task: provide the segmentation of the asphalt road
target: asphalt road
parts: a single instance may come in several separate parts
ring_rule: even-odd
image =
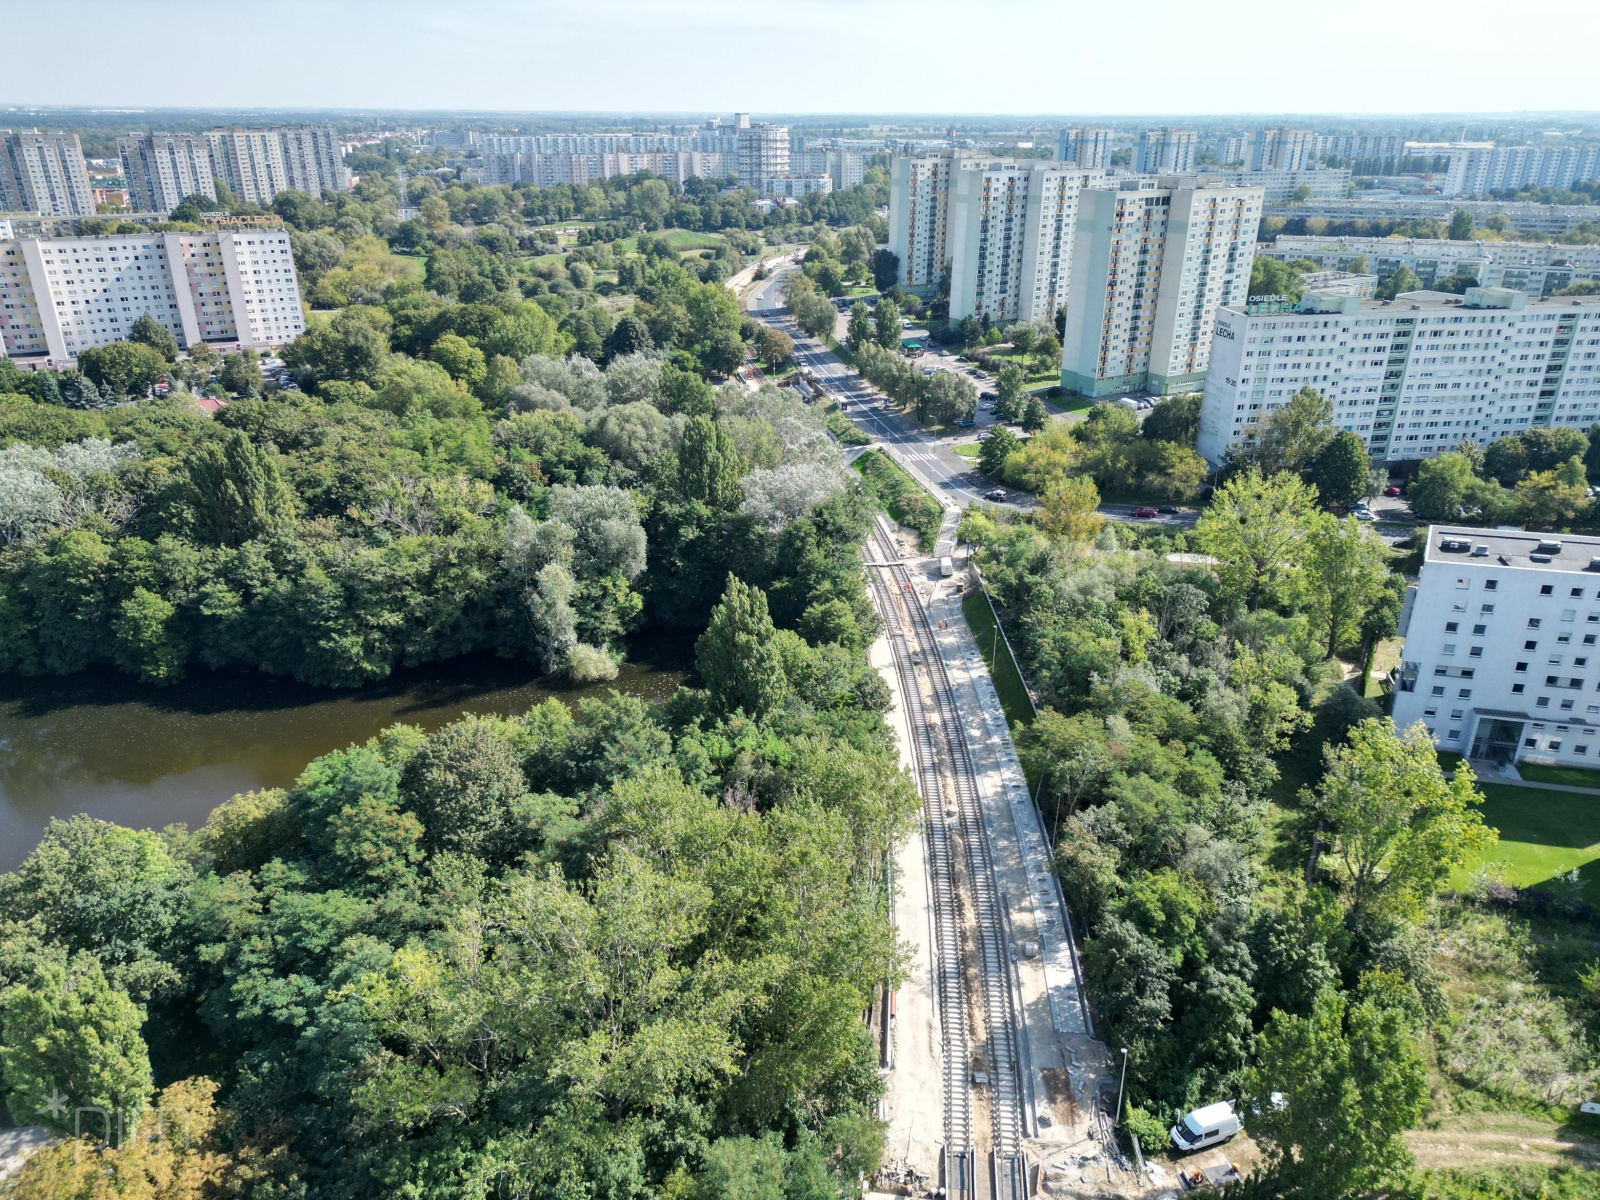
[[[809,369],[827,392],[837,399],[844,414],[947,507],[961,508],[983,501],[983,494],[994,489],[994,483],[950,447],[959,439],[944,439],[929,433],[900,412],[880,393],[820,343],[801,332],[790,316],[781,311],[782,276],[790,267],[781,260],[773,265],[774,275],[748,295],[745,306],[752,316],[785,332],[794,340],[796,364]],[[1182,527],[1192,526],[1199,515],[1192,511],[1146,519],[1132,517],[1131,505],[1103,504],[1097,510],[1105,519]],[[937,370],[951,370],[969,378],[980,391],[992,389],[992,382],[970,365],[958,362],[954,355],[930,353],[919,361]],[[996,421],[991,413],[978,413],[979,427],[958,440],[972,441]],[[1008,492],[1006,506],[1024,510],[1036,506],[1031,497]],[[912,329],[909,336],[925,335],[923,330]]]

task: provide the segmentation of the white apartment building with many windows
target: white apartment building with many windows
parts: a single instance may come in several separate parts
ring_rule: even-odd
[[[1063,350],[1061,387],[1089,397],[1143,389],[1159,395],[1192,388],[1206,377],[1212,344],[1212,326],[1221,307],[1246,301],[1262,205],[1262,190],[1212,183],[1205,175],[1110,180],[1104,187],[1087,187],[1080,193]]]
[[[1408,604],[1402,628],[1404,640],[1393,706],[1394,721],[1402,730],[1421,722],[1439,747],[1478,759],[1587,765],[1600,758],[1600,538],[1519,531],[1430,526],[1418,585]]]
[[[0,129],[0,212],[36,213],[53,217],[94,216],[96,209],[92,188],[78,135],[65,133],[13,132]]]
[[[174,334],[183,349],[203,342],[225,347],[263,349],[288,343],[305,328],[288,232],[269,228],[188,233],[150,233],[115,236],[0,240],[0,353],[26,367],[70,367],[83,349],[125,339],[135,319],[148,311]]]
[[[1063,130],[1058,138],[1057,159],[1083,169],[1102,170],[1109,169],[1111,156],[1115,149],[1115,133],[1112,129],[1092,127],[1071,127]]]
[[[1384,276],[1403,266],[1413,271],[1425,287],[1456,275],[1471,275],[1481,286],[1512,288],[1536,296],[1549,295],[1576,282],[1600,281],[1600,247],[1546,243],[1294,235],[1279,235],[1275,241],[1258,249],[1258,255],[1287,261],[1310,260],[1325,269],[1345,269],[1359,257],[1366,259],[1367,270]]]
[[[1195,131],[1165,127],[1142,132],[1139,136],[1135,156],[1135,168],[1139,173],[1150,174],[1186,173],[1194,169],[1194,161],[1198,146],[1198,136]]]
[[[899,260],[899,282],[903,288],[922,291],[937,287],[949,256],[946,237],[953,168],[960,157],[956,151],[945,151],[937,154],[924,156],[898,156],[892,161],[888,246]]]
[[[1306,385],[1332,400],[1334,425],[1359,434],[1374,461],[1425,459],[1467,440],[1480,445],[1533,426],[1564,426],[1586,429],[1600,419],[1600,297],[1533,299],[1509,289],[1469,288],[1464,296],[1433,292],[1405,293],[1391,302],[1309,293],[1295,309],[1276,304],[1228,306],[1217,315],[1197,450],[1211,461],[1220,462],[1232,444],[1254,440],[1257,423]]]
[[[130,211],[167,214],[187,197],[198,194],[215,201],[216,194],[210,146],[205,136],[152,133],[139,137],[118,138],[118,147],[128,191]]]
[[[1078,199],[1084,184],[1103,177],[1102,173],[1051,160],[986,160],[973,157],[957,159],[953,167],[947,243],[952,266],[949,317],[955,322],[969,315],[997,322],[1052,318],[1067,300]]]

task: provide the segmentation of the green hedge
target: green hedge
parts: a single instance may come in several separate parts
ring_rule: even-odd
[[[881,451],[869,450],[859,456],[852,465],[863,477],[869,489],[884,509],[894,520],[916,532],[924,549],[933,547],[943,516],[943,509],[906,471]]]

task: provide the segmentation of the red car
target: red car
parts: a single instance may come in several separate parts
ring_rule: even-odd
[[[1383,494],[1388,497],[1399,497],[1402,493],[1402,488],[1396,485],[1392,485],[1385,488]]]
[[[1152,507],[1136,507],[1131,510],[1131,515],[1136,518],[1147,519],[1158,517],[1158,511]]]

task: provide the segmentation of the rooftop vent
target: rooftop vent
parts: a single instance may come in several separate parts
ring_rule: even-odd
[[[1586,569],[1592,571],[1600,571],[1600,556],[1595,557],[1592,556]]]
[[[1539,541],[1537,549],[1540,554],[1549,555],[1559,555],[1562,550],[1562,542],[1558,539],[1544,538]]]
[[[1537,563],[1548,563],[1552,561],[1551,556],[1547,554],[1531,553],[1529,556],[1530,561]]]
[[[1465,552],[1471,549],[1471,540],[1450,537],[1446,537],[1441,540],[1440,549],[1445,552]]]
[[[1485,557],[1488,553],[1488,547],[1485,545],[1477,545],[1472,548],[1471,555],[1474,557]]]
[[[1497,555],[1497,561],[1502,565],[1507,566],[1511,566],[1511,560],[1504,554]]]

